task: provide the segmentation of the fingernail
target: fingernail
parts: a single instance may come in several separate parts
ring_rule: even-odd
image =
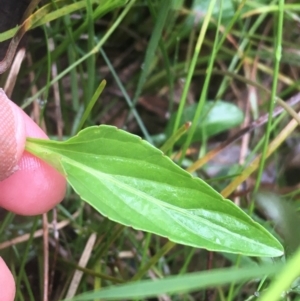
[[[25,127],[23,119],[20,113],[14,105],[7,97],[4,91],[0,88],[0,181],[1,181],[7,178],[11,175],[18,169],[17,164],[23,152],[25,145]]]

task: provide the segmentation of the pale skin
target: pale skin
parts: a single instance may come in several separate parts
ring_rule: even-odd
[[[9,162],[13,162],[13,166],[8,167],[4,164],[0,166],[0,176],[3,180],[0,183],[0,206],[15,213],[23,215],[35,215],[44,213],[51,209],[63,199],[65,193],[66,185],[65,177],[44,162],[24,151],[25,145],[26,137],[47,138],[45,134],[23,111],[7,98],[2,89],[0,92],[0,163],[7,159],[12,158]],[[0,258],[0,301],[13,301],[15,294],[15,281],[9,269],[1,257]],[[8,141],[15,141],[11,149],[3,151],[3,146],[8,144]],[[13,121],[7,126],[7,120]]]

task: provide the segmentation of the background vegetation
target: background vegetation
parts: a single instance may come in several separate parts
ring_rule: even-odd
[[[103,294],[78,298],[78,300],[225,300],[255,300],[268,289],[273,295],[265,295],[265,300],[275,300],[275,295],[284,300],[298,300],[298,283],[293,281],[298,274],[300,264],[297,257],[290,259],[299,245],[299,218],[297,214],[299,203],[299,135],[296,121],[290,116],[296,113],[288,107],[275,118],[270,117],[279,104],[296,104],[299,100],[299,15],[300,5],[291,1],[179,0],[166,1],[152,0],[90,0],[82,1],[41,1],[38,11],[30,17],[30,29],[26,38],[26,55],[18,74],[11,98],[26,110],[51,138],[61,140],[73,136],[77,131],[84,112],[101,81],[106,80],[106,87],[90,112],[85,126],[104,124],[114,125],[141,136],[159,148],[185,120],[194,122],[188,132],[168,153],[174,161],[211,185],[225,197],[229,197],[278,238],[286,249],[286,257],[281,259],[257,258],[208,251],[180,245],[168,245],[167,239],[122,226],[107,219],[87,205],[70,189],[61,205],[43,217],[20,217],[1,210],[0,251],[17,278],[17,300],[41,300],[44,286],[44,256],[48,256],[50,269],[48,291],[49,300],[57,300],[106,287]],[[272,283],[273,277],[264,276],[279,271],[278,266],[258,267],[264,263],[287,262],[278,283]],[[12,37],[14,29],[0,35],[1,40]],[[2,86],[13,86],[11,81],[2,75]],[[156,281],[172,275],[179,275],[168,282]],[[116,288],[111,286],[130,283],[131,286]],[[48,223],[49,233],[43,233],[42,228]],[[188,273],[203,271],[192,278]],[[157,280],[148,282],[131,282],[146,279]],[[50,244],[43,244],[46,235]],[[234,141],[225,148],[223,143]],[[78,280],[72,281],[75,271]]]

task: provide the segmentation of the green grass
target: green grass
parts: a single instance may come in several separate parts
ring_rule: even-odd
[[[193,134],[197,129],[197,122],[207,101],[225,100],[239,107],[245,114],[245,125],[267,113],[271,116],[279,98],[285,100],[299,92],[299,4],[280,1],[236,1],[232,0],[214,1],[103,0],[74,1],[44,1],[33,15],[31,21],[32,30],[28,32],[27,52],[32,58],[32,66],[25,60],[18,75],[12,98],[30,114],[34,102],[39,108],[51,139],[66,139],[77,133],[80,128],[100,124],[114,125],[141,136],[151,143],[155,143],[158,135],[165,134],[169,118],[175,112],[179,112],[172,132],[177,135],[181,126],[180,119],[187,106],[196,103],[195,117],[184,144],[175,144],[174,137],[164,137],[158,148],[169,138],[166,150],[171,159],[187,168],[202,158],[220,142],[235,134],[243,125],[229,130],[223,135],[208,137],[204,126],[200,141],[191,144]],[[300,273],[299,245],[300,239],[296,229],[300,225],[289,221],[299,221],[299,194],[298,190],[300,165],[296,150],[299,140],[296,121],[292,121],[293,110],[274,118],[269,118],[267,124],[257,129],[249,136],[245,135],[222,152],[219,158],[213,156],[193,170],[193,174],[205,180],[225,197],[231,199],[278,238],[288,251],[286,257],[279,259],[249,257],[231,254],[216,253],[177,244],[155,235],[122,226],[107,219],[86,204],[69,188],[64,201],[54,210],[47,214],[49,223],[54,220],[59,230],[49,230],[50,300],[62,300],[66,298],[74,272],[80,269],[84,274],[73,294],[77,295],[95,291],[90,296],[80,297],[76,300],[153,300],[173,300],[256,300],[259,294],[264,301],[281,300],[299,300],[298,277]],[[43,273],[43,255],[45,251],[41,231],[43,224],[42,217],[21,217],[6,212],[1,218],[0,233],[0,252],[17,279],[17,300],[41,300],[44,282]],[[79,268],[78,263],[89,238],[96,232],[96,240],[86,266]],[[256,201],[264,190],[280,196],[280,202],[268,203],[268,195],[262,195],[268,206],[262,206]],[[15,29],[0,35],[1,41],[13,36]],[[287,172],[295,168],[293,185],[288,181]],[[280,207],[279,203],[287,204],[294,210]],[[57,66],[57,75],[53,74],[52,66]],[[30,71],[34,74],[34,82],[29,77]],[[63,128],[59,123],[60,113],[63,121]],[[55,46],[51,52],[50,39]],[[45,108],[41,106],[42,101],[47,103]],[[63,137],[57,136],[60,129]],[[105,79],[106,85],[101,94]]]

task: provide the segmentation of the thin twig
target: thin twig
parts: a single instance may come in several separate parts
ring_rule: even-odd
[[[44,213],[43,216],[43,253],[44,257],[43,264],[44,268],[43,295],[43,301],[48,301],[48,288],[49,280],[48,276],[49,270],[49,239],[48,222],[47,213]]]

